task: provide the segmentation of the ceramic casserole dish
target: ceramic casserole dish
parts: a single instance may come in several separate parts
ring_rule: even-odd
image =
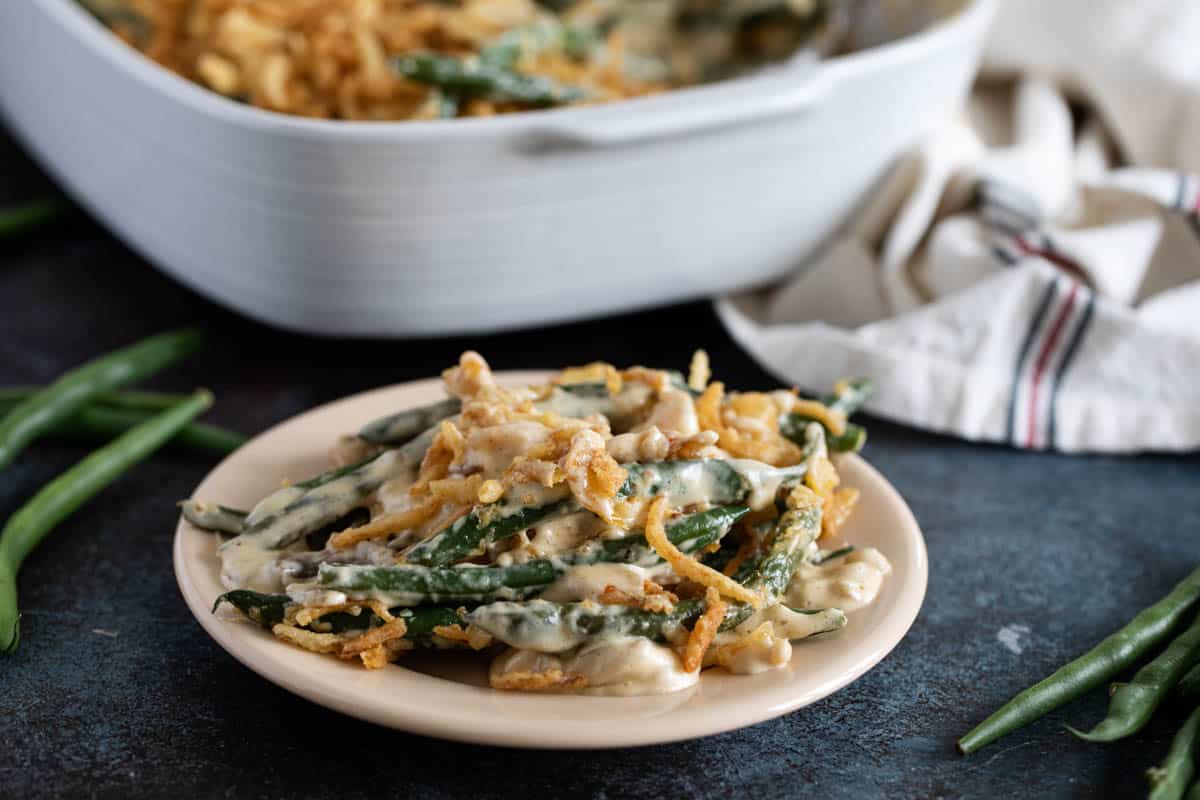
[[[173,75],[119,42],[71,0],[0,1],[0,110],[21,140],[79,201],[150,262],[203,294],[252,317],[291,329],[324,334],[389,336],[489,331],[621,311],[764,284],[788,271],[833,231],[901,153],[959,109],[977,66],[995,0],[965,0],[944,20],[908,37],[812,65],[770,70],[745,78],[604,105],[479,118],[389,123],[322,121],[285,116],[239,105]]]

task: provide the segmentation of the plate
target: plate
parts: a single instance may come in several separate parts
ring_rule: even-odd
[[[788,666],[749,677],[709,669],[695,687],[672,694],[646,697],[548,696],[492,690],[486,686],[486,660],[473,655],[414,654],[385,669],[368,671],[360,665],[290,647],[258,627],[235,619],[233,612],[211,612],[215,600],[222,591],[214,536],[180,520],[174,543],[174,567],[181,591],[194,616],[215,641],[245,666],[288,691],[336,711],[396,729],[453,740],[507,746],[566,749],[636,746],[695,738],[739,728],[795,711],[840,689],[868,671],[896,646],[917,616],[926,589],[927,559],[922,533],[906,503],[883,476],[858,456],[846,456],[838,463],[844,484],[861,490],[860,503],[844,534],[855,545],[878,547],[895,568],[873,606],[849,615],[849,624],[838,633],[796,643]],[[366,392],[311,410],[269,429],[230,455],[199,484],[193,497],[247,508],[287,478],[297,480],[327,469],[329,448],[339,435],[357,430],[366,421],[397,410],[427,403],[444,396],[440,380],[425,380]],[[544,382],[548,372],[499,373],[505,384]]]

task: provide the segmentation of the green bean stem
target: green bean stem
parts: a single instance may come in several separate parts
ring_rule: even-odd
[[[1195,775],[1194,754],[1200,729],[1200,708],[1196,708],[1189,716],[1174,738],[1165,761],[1158,767],[1149,769],[1147,774],[1151,787],[1149,800],[1181,800],[1185,791]]]
[[[1088,741],[1112,742],[1135,733],[1144,726],[1158,706],[1190,668],[1200,660],[1200,615],[1191,626],[1172,641],[1162,653],[1140,669],[1129,682],[1119,685],[1111,696],[1107,717],[1086,733],[1071,729],[1079,737]]]
[[[188,423],[211,405],[212,395],[205,391],[198,391],[190,399],[144,422],[93,453],[43,487],[31,500],[14,514],[0,533],[0,652],[12,652],[19,642],[19,614],[17,606],[16,578],[22,562],[53,528],[131,467],[149,456]]]
[[[126,384],[146,377],[194,352],[202,344],[202,335],[196,330],[182,330],[157,335],[94,360],[63,375],[50,385],[21,402],[0,421],[0,469],[9,464],[23,448],[35,439],[63,423],[98,396]]]
[[[1048,677],[1020,693],[958,741],[958,750],[964,755],[972,753],[993,741],[1038,719],[1058,707],[1104,684],[1141,660],[1143,656],[1166,639],[1183,616],[1196,607],[1200,599],[1200,567],[1177,585],[1166,597],[1137,614],[1127,625],[1101,642],[1086,654],[1064,666]]]

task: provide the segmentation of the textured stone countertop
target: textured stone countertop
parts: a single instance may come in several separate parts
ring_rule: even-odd
[[[303,701],[246,670],[208,638],[183,605],[170,565],[176,499],[184,497],[213,465],[211,457],[167,450],[139,467],[64,524],[28,560],[20,578],[24,639],[16,656],[0,661],[0,797],[198,797],[325,798],[414,797],[613,798],[771,797],[868,798],[1130,797],[1144,794],[1143,769],[1159,761],[1184,709],[1171,707],[1136,738],[1110,746],[1083,744],[1064,731],[1064,722],[1085,725],[1102,717],[1105,699],[1100,692],[964,760],[954,753],[953,740],[1009,696],[1080,652],[1168,590],[1200,559],[1200,461],[1195,457],[1103,458],[1024,453],[956,441],[869,419],[871,438],[865,454],[904,494],[925,531],[931,575],[923,611],[906,639],[879,666],[844,690],[786,717],[704,740],[630,750],[542,753],[447,743],[374,727]],[[173,284],[79,213],[24,241],[0,246],[0,385],[40,382],[93,355],[182,322],[202,324],[213,336],[208,350],[154,382],[164,388],[212,387],[218,398],[208,420],[251,433],[319,403],[380,385],[433,375],[468,347],[482,351],[498,369],[539,367],[596,360],[684,366],[694,346],[707,347],[719,376],[734,388],[776,385],[727,338],[706,303],[531,332],[450,340],[396,342],[324,341],[273,331],[234,316]],[[7,516],[37,488],[86,452],[76,445],[36,445],[0,478],[0,516]],[[0,142],[0,202],[28,195],[45,181],[10,144]]]

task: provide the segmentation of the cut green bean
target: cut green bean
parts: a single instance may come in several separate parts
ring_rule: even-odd
[[[1194,757],[1200,732],[1200,707],[1191,713],[1173,739],[1166,760],[1158,767],[1152,768],[1146,773],[1151,787],[1149,800],[1181,800],[1196,773]]]
[[[838,387],[839,390],[825,397],[822,401],[827,407],[848,417],[857,411],[873,393],[873,383],[867,379],[854,379],[841,382]],[[867,437],[866,429],[853,423],[847,423],[842,434],[835,435],[825,428],[826,441],[829,450],[835,452],[858,452],[865,444]],[[798,443],[802,443],[805,429],[810,422],[817,422],[823,425],[819,420],[799,413],[784,414],[780,419],[780,431],[786,437]]]
[[[461,409],[461,401],[457,398],[449,398],[429,405],[396,413],[370,422],[360,430],[358,436],[371,443],[394,447],[407,443],[420,434],[443,420],[458,414]]]
[[[324,563],[320,567],[318,582],[321,587],[345,592],[356,599],[371,598],[396,606],[472,602],[476,603],[521,599],[541,591],[571,567],[604,562],[634,563],[649,566],[662,562],[641,534],[564,553],[554,557],[505,566],[484,566],[468,565],[429,567],[412,564],[385,566]],[[748,510],[744,507],[723,507],[682,517],[667,528],[667,537],[684,551],[693,551],[719,540]]]
[[[148,457],[182,428],[211,405],[211,394],[201,390],[184,402],[152,418],[123,434],[106,446],[94,452],[46,485],[25,505],[14,514],[0,533],[0,652],[12,652],[19,642],[19,614],[17,604],[16,579],[22,562],[53,528],[134,465]]]
[[[142,411],[105,405],[98,403],[84,407],[66,420],[57,424],[45,433],[45,437],[73,441],[106,442],[153,416],[155,411]],[[180,431],[172,440],[172,444],[197,450],[202,450],[225,454],[230,453],[246,441],[246,437],[228,430],[199,422],[193,422]],[[0,418],[17,405],[16,401],[10,402],[0,399]],[[188,395],[181,395],[182,400]]]
[[[182,330],[157,335],[94,360],[65,374],[48,386],[17,405],[0,422],[0,468],[6,466],[33,440],[63,423],[96,398],[123,385],[146,377],[194,352],[201,345],[203,337],[197,330]]]
[[[430,567],[445,566],[481,553],[488,543],[500,541],[540,522],[579,511],[581,507],[574,500],[565,499],[534,507],[521,505],[519,500],[506,498],[462,517],[429,538],[416,544],[403,554],[408,563]]]
[[[60,216],[70,206],[62,197],[49,197],[19,205],[0,208],[0,240],[13,238],[26,233]]]
[[[1111,696],[1107,717],[1086,733],[1071,729],[1075,735],[1088,741],[1112,742],[1136,733],[1148,722],[1153,713],[1188,670],[1200,660],[1200,615],[1191,626],[1172,641],[1162,653],[1140,669],[1128,683],[1121,684]]]
[[[505,601],[483,605],[468,614],[468,620],[497,639],[513,647],[549,652],[569,649],[597,636],[631,635],[659,640],[667,638],[678,626],[692,621],[703,611],[704,602],[700,600],[682,600],[670,613],[657,613],[620,606],[598,606],[592,603],[553,603],[541,600],[528,600],[521,603]],[[787,511],[776,524],[776,533],[770,550],[744,584],[759,593],[767,607],[775,603],[786,589],[807,548],[820,533],[821,509],[815,506]],[[720,630],[729,630],[746,621],[755,610],[747,603],[729,602]]]
[[[1089,652],[1059,669],[1049,677],[1020,693],[958,741],[958,750],[965,755],[974,752],[991,742],[1038,719],[1056,708],[1100,687],[1140,661],[1146,654],[1165,640],[1183,617],[1200,603],[1200,567],[1177,585],[1165,598],[1140,612],[1123,628],[1105,639]]]
[[[359,463],[328,472],[297,484],[276,491],[259,502],[246,517],[243,535],[259,537],[261,544],[270,549],[280,549],[340,518],[361,505],[365,498],[386,482],[397,478],[414,479],[421,461],[435,434],[435,429],[430,429],[398,449],[386,451]]]
[[[410,80],[435,86],[446,91],[468,95],[484,96],[499,101],[511,101],[537,106],[552,106],[570,103],[583,99],[586,95],[580,88],[562,85],[544,76],[524,75],[505,68],[483,62],[427,53],[395,57],[392,61],[393,67],[402,76]]]
[[[268,630],[284,621],[288,608],[295,605],[287,594],[265,594],[249,590],[233,590],[219,596],[213,606],[214,614],[222,603],[228,603],[249,619]],[[433,645],[434,628],[461,624],[462,618],[455,609],[442,607],[390,609],[390,613],[406,622],[404,638],[425,646]],[[331,632],[338,633],[377,626],[383,621],[365,608],[358,615],[342,612],[323,615],[316,624]]]
[[[205,503],[195,500],[189,499],[179,502],[182,514],[188,522],[202,529],[240,535],[247,512],[219,505]]]

